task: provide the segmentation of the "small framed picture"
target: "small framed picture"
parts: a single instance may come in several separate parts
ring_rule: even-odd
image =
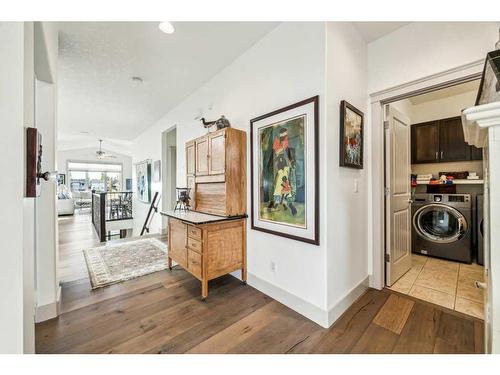
[[[364,116],[363,112],[362,112],[343,99],[340,106],[340,150],[339,165],[341,166],[358,169],[363,169],[363,154],[364,142],[363,138]]]
[[[57,177],[57,185],[65,185],[66,183],[66,174],[58,174]]]
[[[151,198],[151,164],[150,160],[146,160],[136,164],[137,197],[140,202],[149,203]]]

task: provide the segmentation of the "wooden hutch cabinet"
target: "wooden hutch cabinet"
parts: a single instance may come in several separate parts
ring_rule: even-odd
[[[226,128],[211,133],[186,143],[186,185],[191,188],[191,207],[196,211],[225,216],[233,216],[246,214],[246,132],[231,128]]]
[[[186,213],[178,213],[169,215],[168,231],[169,253],[168,263],[170,270],[172,266],[172,261],[174,261],[201,281],[201,295],[204,300],[208,295],[208,281],[237,270],[241,270],[241,280],[246,283],[246,218],[225,218],[193,212]]]
[[[427,163],[453,162],[459,161],[482,160],[482,152],[473,146],[469,146],[465,141],[461,121],[461,117],[453,117],[444,119],[417,124],[411,126],[411,142],[412,164]]]
[[[187,142],[185,146],[186,162],[186,185],[190,188],[191,206],[192,211],[162,212],[163,215],[168,216],[168,241],[169,245],[168,262],[171,269],[173,261],[201,281],[201,293],[204,300],[208,295],[208,281],[236,270],[241,270],[242,281],[246,283],[246,132],[231,128],[224,128]]]

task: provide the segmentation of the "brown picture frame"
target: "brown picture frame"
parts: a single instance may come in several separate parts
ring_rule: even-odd
[[[364,113],[343,99],[340,104],[340,122],[339,145],[339,166],[344,167],[356,169],[363,169],[364,161]],[[346,160],[345,155],[345,143],[344,139],[345,135],[345,125],[346,111],[349,110],[357,114],[361,117],[361,124],[360,135],[361,139],[360,156],[360,163],[353,163]]]
[[[301,101],[257,117],[250,120],[250,149],[251,189],[251,229],[303,242],[315,245],[319,245],[320,227],[320,196],[319,188],[320,184],[319,177],[320,166],[319,151],[319,96],[315,96]],[[314,122],[313,123],[314,135],[312,140],[314,151],[313,163],[314,177],[310,185],[315,187],[313,188],[315,200],[311,203],[314,209],[312,220],[314,224],[314,233],[313,238],[308,238],[297,235],[293,235],[276,230],[272,230],[260,227],[256,223],[256,218],[255,205],[257,192],[254,191],[255,174],[254,151],[255,153],[254,134],[256,128],[255,124],[259,121],[313,103]]]

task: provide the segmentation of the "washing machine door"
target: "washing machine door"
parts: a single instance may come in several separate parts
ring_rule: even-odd
[[[414,227],[418,235],[429,241],[437,243],[451,243],[460,240],[467,232],[469,224],[463,214],[454,208],[443,204],[429,204],[420,208],[414,213],[413,220]]]

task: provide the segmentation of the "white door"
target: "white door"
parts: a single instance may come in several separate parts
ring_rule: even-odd
[[[409,119],[390,105],[385,105],[385,164],[386,224],[385,257],[386,283],[389,287],[411,268],[411,197],[410,176],[411,172],[410,157],[410,123]]]

